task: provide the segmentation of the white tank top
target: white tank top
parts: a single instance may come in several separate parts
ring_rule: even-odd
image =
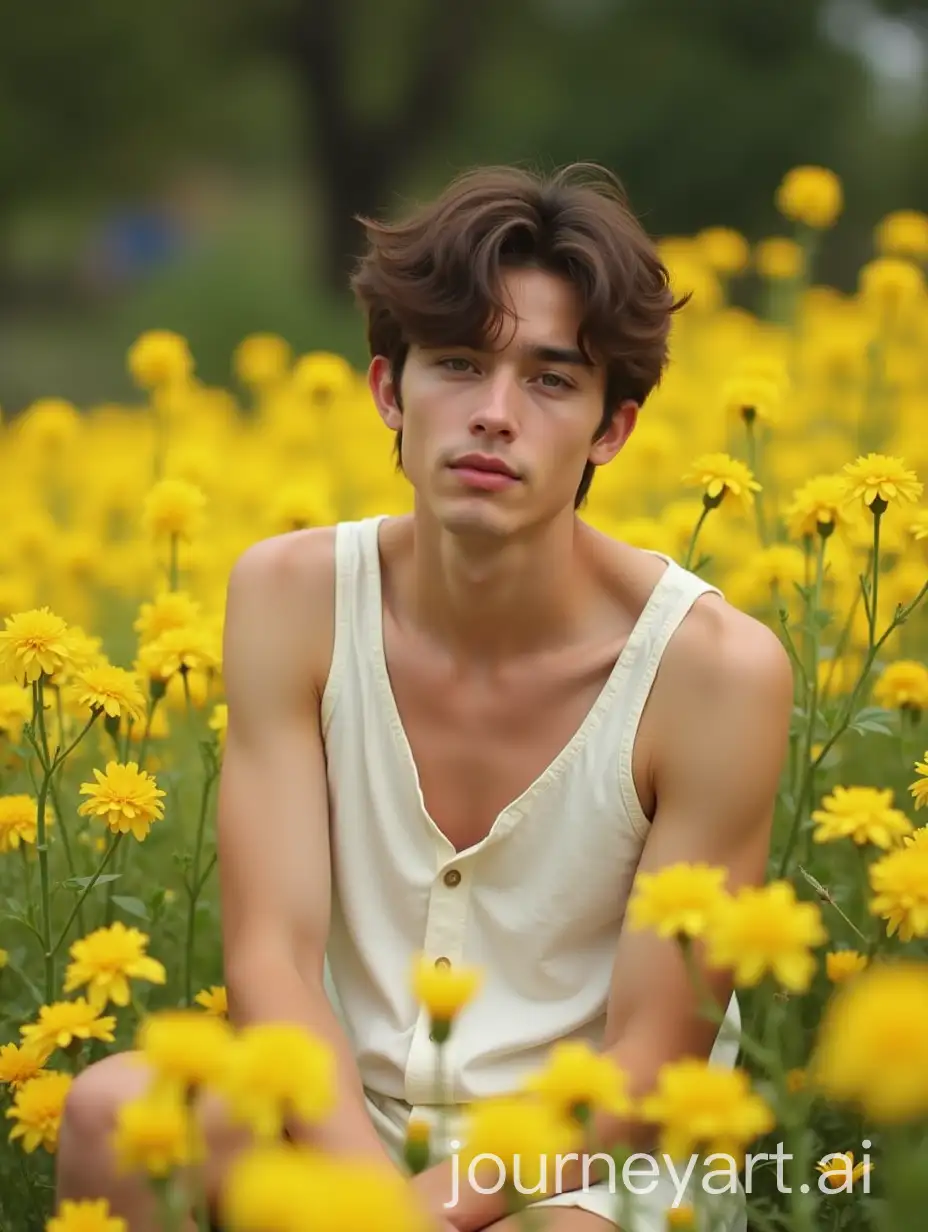
[[[483,969],[482,990],[457,1020],[443,1058],[443,1095],[447,1102],[463,1102],[516,1088],[558,1039],[585,1039],[596,1047],[602,1038],[616,947],[627,899],[649,824],[638,800],[632,777],[632,751],[638,724],[666,644],[698,596],[719,590],[670,559],[600,694],[576,733],[540,776],[499,814],[486,838],[458,854],[425,809],[415,765],[390,685],[384,652],[378,531],[382,516],[338,524],[336,531],[336,618],[332,662],[322,702],[322,723],[328,769],[333,902],[327,958],[329,986],[355,1053],[363,1084],[371,1093],[415,1107],[435,1103],[435,1045],[410,989],[410,966],[415,953]],[[713,1062],[733,1065],[738,1048],[723,1025],[713,1053]],[[727,1017],[738,1027],[738,1003],[733,996]]]

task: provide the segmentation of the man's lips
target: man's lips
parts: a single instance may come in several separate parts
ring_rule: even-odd
[[[486,491],[499,491],[518,482],[518,476],[504,463],[498,459],[469,455],[457,460],[451,464],[451,468],[462,483],[471,488]]]
[[[518,477],[515,471],[505,462],[501,459],[479,454],[468,454],[451,463],[452,469],[484,472],[490,474],[497,474],[514,479]]]

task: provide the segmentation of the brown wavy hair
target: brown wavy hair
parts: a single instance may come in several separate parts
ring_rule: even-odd
[[[667,361],[671,317],[689,298],[674,299],[668,273],[656,248],[632,212],[620,180],[597,164],[575,163],[548,176],[515,167],[481,167],[458,176],[437,199],[393,223],[358,217],[366,232],[367,248],[351,279],[351,289],[364,312],[370,354],[388,358],[398,397],[403,367],[410,346],[481,346],[498,337],[509,311],[500,296],[501,270],[517,266],[538,268],[570,279],[579,297],[582,317],[576,343],[588,361],[604,365],[606,376],[603,416],[594,440],[608,427],[615,407],[626,398],[642,404],[660,380]],[[584,502],[596,467],[587,462],[575,500],[575,508]],[[402,431],[395,441],[397,464],[401,467]]]

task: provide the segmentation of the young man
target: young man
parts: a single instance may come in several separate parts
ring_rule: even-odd
[[[293,533],[257,543],[238,560],[229,583],[223,667],[230,712],[218,814],[226,979],[234,1021],[295,1020],[332,1044],[340,1066],[339,1108],[321,1133],[290,1127],[327,1148],[398,1162],[410,1112],[434,1118],[435,1047],[409,987],[410,961],[422,950],[438,964],[477,964],[485,973],[481,993],[457,1021],[448,1049],[444,1093],[455,1105],[517,1087],[558,1039],[584,1039],[615,1057],[643,1093],[665,1062],[689,1053],[732,1065],[733,1046],[699,1014],[690,979],[672,944],[622,927],[635,872],[687,860],[726,866],[731,888],[764,880],[775,794],[784,758],[793,691],[789,660],[771,631],[727,605],[717,590],[670,560],[596,534],[577,515],[594,470],[619,454],[665,365],[673,302],[664,268],[613,182],[567,171],[546,181],[517,170],[491,169],[461,177],[437,200],[394,227],[368,222],[369,248],[353,284],[367,315],[372,394],[415,493],[415,513]],[[114,1057],[77,1079],[60,1138],[59,1197],[105,1193],[137,1232],[155,1227],[142,1184],[113,1175],[106,1144],[117,1106],[145,1080]],[[462,1187],[453,1206],[452,1163],[443,1162],[410,1181],[443,1230],[512,1232],[501,1197]],[[618,1227],[617,1194],[576,1182],[542,1204],[549,1232],[598,1232]],[[665,1176],[622,1232],[659,1232],[675,1191]],[[216,1188],[235,1142],[214,1119],[210,1184]],[[647,1127],[601,1125],[608,1142],[626,1133],[648,1151]],[[732,990],[719,973],[704,973],[722,1006]],[[326,959],[336,995],[327,994]]]

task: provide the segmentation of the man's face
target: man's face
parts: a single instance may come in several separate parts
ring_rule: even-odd
[[[527,269],[506,272],[502,289],[516,320],[506,318],[500,338],[477,349],[461,346],[411,347],[402,376],[402,413],[397,410],[385,365],[372,364],[371,381],[382,414],[390,427],[403,427],[403,470],[417,492],[417,500],[440,524],[455,531],[507,536],[573,509],[575,496],[586,462],[606,462],[620,448],[634,424],[635,404],[617,406],[612,426],[595,444],[592,440],[603,417],[605,371],[585,363],[577,345],[579,309],[570,283],[543,271]]]

